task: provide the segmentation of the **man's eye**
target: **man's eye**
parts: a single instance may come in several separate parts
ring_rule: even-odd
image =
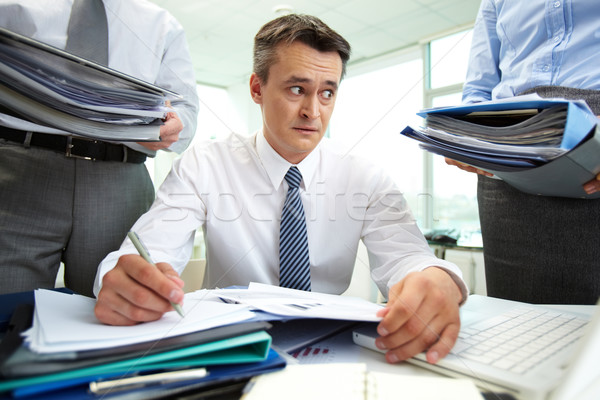
[[[322,92],[322,97],[329,99],[333,97],[334,95],[333,91],[331,90],[326,90]]]
[[[293,94],[298,95],[302,94],[302,88],[298,86],[293,86],[295,87],[291,87],[290,90]]]

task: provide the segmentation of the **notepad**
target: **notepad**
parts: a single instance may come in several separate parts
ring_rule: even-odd
[[[284,370],[259,376],[253,379],[249,385],[246,393],[242,396],[242,400],[264,400],[277,399],[296,400],[317,399],[372,400],[398,399],[400,398],[426,400],[483,400],[482,396],[471,381],[464,379],[456,379],[441,377],[427,377],[368,371],[365,364],[358,363],[348,364],[326,364],[290,365]]]

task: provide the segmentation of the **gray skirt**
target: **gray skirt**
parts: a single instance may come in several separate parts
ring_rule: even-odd
[[[600,296],[600,200],[591,200],[549,197],[526,194],[497,179],[492,179],[478,175],[478,200],[480,221],[483,239],[487,295],[533,303],[595,304]],[[600,92],[559,87],[545,87],[532,88],[529,93],[536,92],[543,97],[559,97],[585,100],[596,115],[600,115]]]

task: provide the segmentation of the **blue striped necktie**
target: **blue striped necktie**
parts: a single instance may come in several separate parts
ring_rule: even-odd
[[[283,208],[280,229],[280,286],[290,288],[311,291],[310,266],[305,216],[299,192],[299,185],[303,177],[297,167],[293,166],[288,171],[285,178],[289,186],[285,201]]]

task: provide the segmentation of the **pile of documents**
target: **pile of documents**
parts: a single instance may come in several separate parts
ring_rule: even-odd
[[[161,122],[168,112],[167,101],[175,101],[181,97],[177,94],[45,44],[0,27],[0,119],[8,125],[14,125],[21,119],[46,127],[99,139],[125,141],[158,141]]]
[[[186,294],[183,306],[185,317],[181,317],[174,311],[166,313],[160,320],[132,326],[111,326],[100,323],[94,315],[95,299],[51,290],[35,290],[35,309],[31,328],[23,333],[24,345],[17,349],[0,367],[0,395],[10,392],[12,396],[32,399],[37,397],[50,398],[53,393],[60,398],[67,398],[70,392],[76,398],[83,393],[94,392],[86,398],[135,398],[146,399],[159,393],[163,396],[192,388],[199,389],[218,383],[247,380],[253,376],[285,367],[286,360],[271,347],[272,339],[268,332],[272,325],[268,321],[282,321],[299,318],[374,321],[380,320],[374,315],[382,306],[357,298],[306,292],[253,283],[248,288],[204,290]],[[136,378],[131,385],[129,378]]]
[[[430,152],[456,160],[490,172],[518,189],[528,193],[553,196],[596,198],[599,194],[588,196],[582,188],[584,183],[594,178],[600,171],[600,135],[596,134],[598,120],[584,101],[571,101],[563,99],[543,99],[536,95],[527,95],[501,100],[451,107],[435,108],[422,111],[419,115],[425,118],[425,126],[418,128],[407,127],[400,133],[421,142],[420,147]]]

